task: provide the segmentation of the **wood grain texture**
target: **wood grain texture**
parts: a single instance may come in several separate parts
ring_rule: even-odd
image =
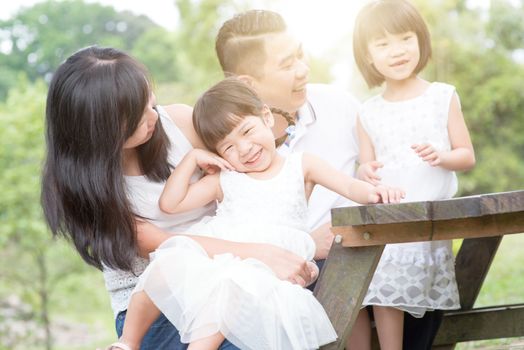
[[[315,295],[326,311],[339,337],[336,342],[323,346],[322,349],[343,349],[348,335],[355,321],[364,297],[383,250],[384,246],[363,247],[355,248],[345,248],[335,243],[332,247],[314,291]]]
[[[450,345],[454,343],[460,342],[491,339],[516,337],[524,335],[524,305],[510,305],[512,306],[495,307],[476,309],[468,311],[448,313],[445,316],[441,325],[440,330],[434,342],[435,347]]]

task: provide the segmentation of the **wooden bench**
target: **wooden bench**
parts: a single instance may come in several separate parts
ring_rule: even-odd
[[[503,235],[524,232],[524,191],[513,191],[436,201],[338,208],[332,210],[332,226],[336,237],[315,289],[315,295],[324,307],[339,337],[337,342],[326,345],[321,349],[342,349],[355,321],[362,302],[382,253],[384,244],[465,238],[456,259],[456,272],[462,308],[455,312],[446,312],[433,348],[452,350],[457,342],[519,336],[524,336],[524,305],[517,305],[478,309],[472,309]],[[524,286],[515,286],[524,289]]]

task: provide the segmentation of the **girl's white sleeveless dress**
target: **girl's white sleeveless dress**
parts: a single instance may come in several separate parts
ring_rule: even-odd
[[[385,166],[377,171],[382,178],[381,182],[386,185],[397,186],[405,190],[407,196],[402,202],[428,201],[452,198],[457,190],[457,179],[455,173],[439,167],[433,167],[422,161],[411,148],[412,144],[430,143],[438,150],[450,150],[450,144],[447,128],[451,98],[455,93],[455,87],[442,83],[432,83],[421,96],[404,101],[390,102],[378,95],[368,100],[361,106],[360,119],[363,127],[373,143],[376,159]],[[437,310],[459,309],[459,296],[455,277],[454,260],[450,241],[431,241],[431,242],[392,244],[386,246],[362,305],[376,305],[396,307],[417,317],[422,317],[426,311]]]
[[[292,283],[278,279],[266,265],[255,259],[242,260],[230,254],[220,254],[210,258],[199,244],[189,238],[177,236],[165,241],[151,256],[151,262],[141,277],[136,290],[144,290],[163,313],[179,330],[182,342],[187,343],[213,334],[219,331],[232,343],[242,349],[315,349],[336,339],[336,334],[324,310],[310,291]],[[276,176],[267,180],[256,180],[246,174],[228,171],[221,173],[220,180],[224,198],[218,205],[216,216],[203,221],[189,229],[190,233],[243,242],[270,243],[290,250],[308,260],[312,260],[315,250],[315,245],[306,229],[307,202],[305,197],[302,164],[302,154],[293,154],[287,157],[281,170]]]

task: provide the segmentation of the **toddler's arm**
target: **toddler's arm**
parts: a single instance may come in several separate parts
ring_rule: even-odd
[[[309,154],[304,154],[303,159],[304,177],[306,182],[306,186],[319,184],[345,197],[362,204],[383,202],[384,203],[398,203],[405,195],[402,190],[395,188],[381,185],[375,186],[367,182],[353,178],[336,169],[323,160],[316,156]]]
[[[459,99],[456,93],[452,98],[450,105],[450,109],[448,119],[448,131],[451,147],[451,151],[443,151],[439,152],[435,150],[433,146],[429,144],[415,144],[411,146],[419,156],[433,166],[439,166],[452,171],[462,171],[471,169],[475,164],[475,158],[474,151],[468,130],[461,109]]]
[[[218,170],[232,169],[228,162],[213,153],[199,149],[194,149],[188,153],[174,170],[168,179],[159,200],[159,206],[162,211],[173,214],[201,207],[216,199],[221,199],[222,195],[219,184],[219,175]],[[192,184],[190,183],[191,177],[199,166],[210,175],[205,176],[198,181]]]

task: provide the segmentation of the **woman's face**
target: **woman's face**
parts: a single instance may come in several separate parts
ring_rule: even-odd
[[[151,137],[155,129],[156,123],[159,117],[158,112],[156,109],[156,99],[155,95],[151,92],[151,96],[145,109],[141,119],[136,129],[132,135],[125,141],[124,145],[124,149],[132,149],[147,142]]]

